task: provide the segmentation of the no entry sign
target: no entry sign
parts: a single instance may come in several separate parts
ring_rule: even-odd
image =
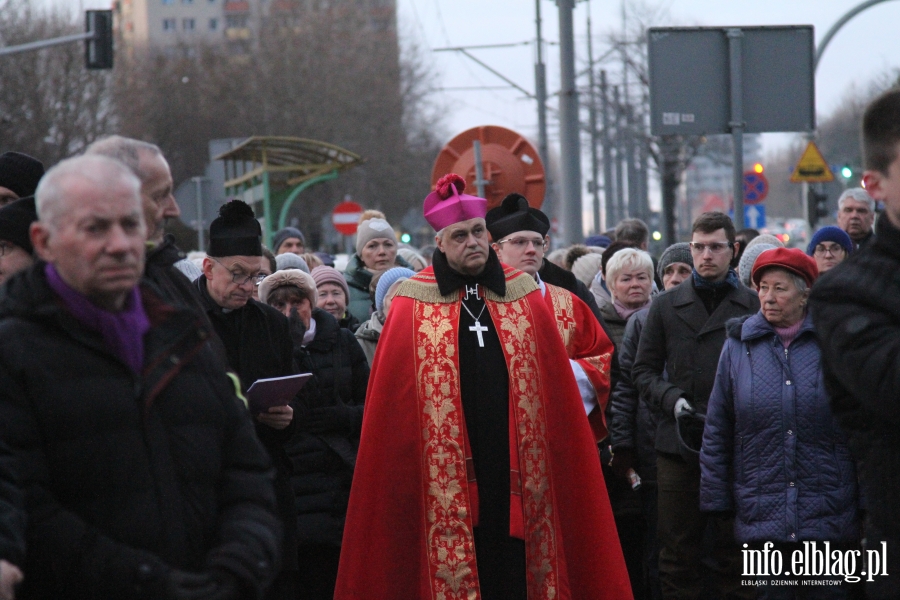
[[[349,236],[355,234],[358,226],[358,221],[363,211],[362,206],[352,201],[345,201],[338,204],[333,211],[332,216],[332,221],[335,228],[339,233]]]

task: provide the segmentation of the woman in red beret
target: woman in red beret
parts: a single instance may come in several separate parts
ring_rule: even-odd
[[[808,292],[818,275],[816,262],[799,249],[775,248],[761,253],[752,270],[752,280],[758,291],[761,307],[760,313],[729,322],[713,391],[710,397],[701,453],[701,510],[735,515],[735,539],[747,549],[759,549],[771,541],[787,565],[791,565],[795,550],[803,550],[802,542],[816,542],[820,551],[828,541],[831,550],[855,550],[859,543],[859,503],[855,467],[844,435],[832,414],[825,391],[820,346],[807,309]],[[793,598],[795,587],[760,587],[758,598]],[[828,598],[847,598],[851,588],[845,583],[828,587]]]

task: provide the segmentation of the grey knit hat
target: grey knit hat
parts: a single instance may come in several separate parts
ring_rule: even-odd
[[[273,237],[272,247],[273,253],[277,255],[280,247],[287,239],[296,238],[302,242],[305,247],[306,243],[303,233],[299,229],[292,227],[286,227],[276,232]]]
[[[277,270],[275,271],[280,271],[288,269],[298,269],[310,274],[310,270],[305,260],[301,256],[288,252],[276,256],[275,258]]]
[[[396,241],[396,236],[394,231],[390,225],[386,220],[378,218],[373,218],[360,223],[357,230],[356,249],[357,254],[361,256],[361,251],[369,241],[376,239],[387,238]]]
[[[744,252],[739,262],[738,271],[741,282],[748,288],[753,288],[751,277],[753,267],[759,255],[765,251],[779,247],[773,244],[767,243],[752,244],[752,242]]]
[[[586,286],[590,285],[595,275],[600,271],[603,255],[593,252],[590,252],[578,258],[573,265],[572,272],[578,280],[582,281]]]
[[[683,263],[693,267],[693,261],[689,243],[685,242],[680,242],[669,246],[662,254],[659,260],[657,271],[659,279],[662,280],[666,268],[673,263]]]
[[[773,235],[769,234],[763,234],[749,241],[746,247],[748,249],[756,245],[761,244],[767,244],[772,245],[776,247],[784,247],[784,245],[778,238]]]

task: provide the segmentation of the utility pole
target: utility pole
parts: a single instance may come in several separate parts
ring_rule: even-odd
[[[550,191],[550,171],[547,134],[547,112],[546,101],[547,97],[546,78],[546,69],[542,59],[542,51],[543,41],[541,28],[542,24],[540,4],[542,0],[535,0],[536,14],[536,32],[537,37],[536,44],[535,85],[535,94],[537,102],[538,126],[538,150],[545,169],[546,177],[548,183],[547,190]],[[553,194],[547,193],[543,203],[544,211],[552,215],[552,208],[547,201]]]
[[[592,48],[591,20],[589,15],[587,21],[587,42],[589,70],[589,108],[591,151],[592,193],[593,197],[593,233],[598,234],[602,233],[601,226],[598,173],[598,160],[597,151],[598,139],[596,109],[596,89],[594,77],[594,66]],[[608,184],[605,180],[604,185]]]
[[[560,140],[562,173],[559,213],[562,227],[562,241],[566,244],[578,242],[583,238],[581,205],[580,133],[578,97],[575,78],[573,8],[575,0],[558,0],[559,20],[561,90],[560,95]]]
[[[609,108],[609,100],[606,71],[602,69],[600,73],[601,80],[600,84],[603,131],[603,164],[605,216],[605,226],[608,230],[611,225],[617,222],[615,214],[615,201],[612,165],[612,152],[610,136]]]
[[[623,137],[621,123],[621,106],[618,86],[613,86],[613,113],[615,121],[615,144],[616,148],[615,159],[616,197],[617,220],[609,226],[614,226],[621,220],[627,217],[624,192],[624,164]]]

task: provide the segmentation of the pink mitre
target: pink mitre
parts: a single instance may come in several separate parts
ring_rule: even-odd
[[[451,173],[440,178],[436,184],[433,192],[425,198],[423,209],[425,219],[435,230],[439,231],[450,225],[475,218],[484,218],[487,211],[487,200],[476,196],[462,194],[466,186],[465,180],[457,174]]]

